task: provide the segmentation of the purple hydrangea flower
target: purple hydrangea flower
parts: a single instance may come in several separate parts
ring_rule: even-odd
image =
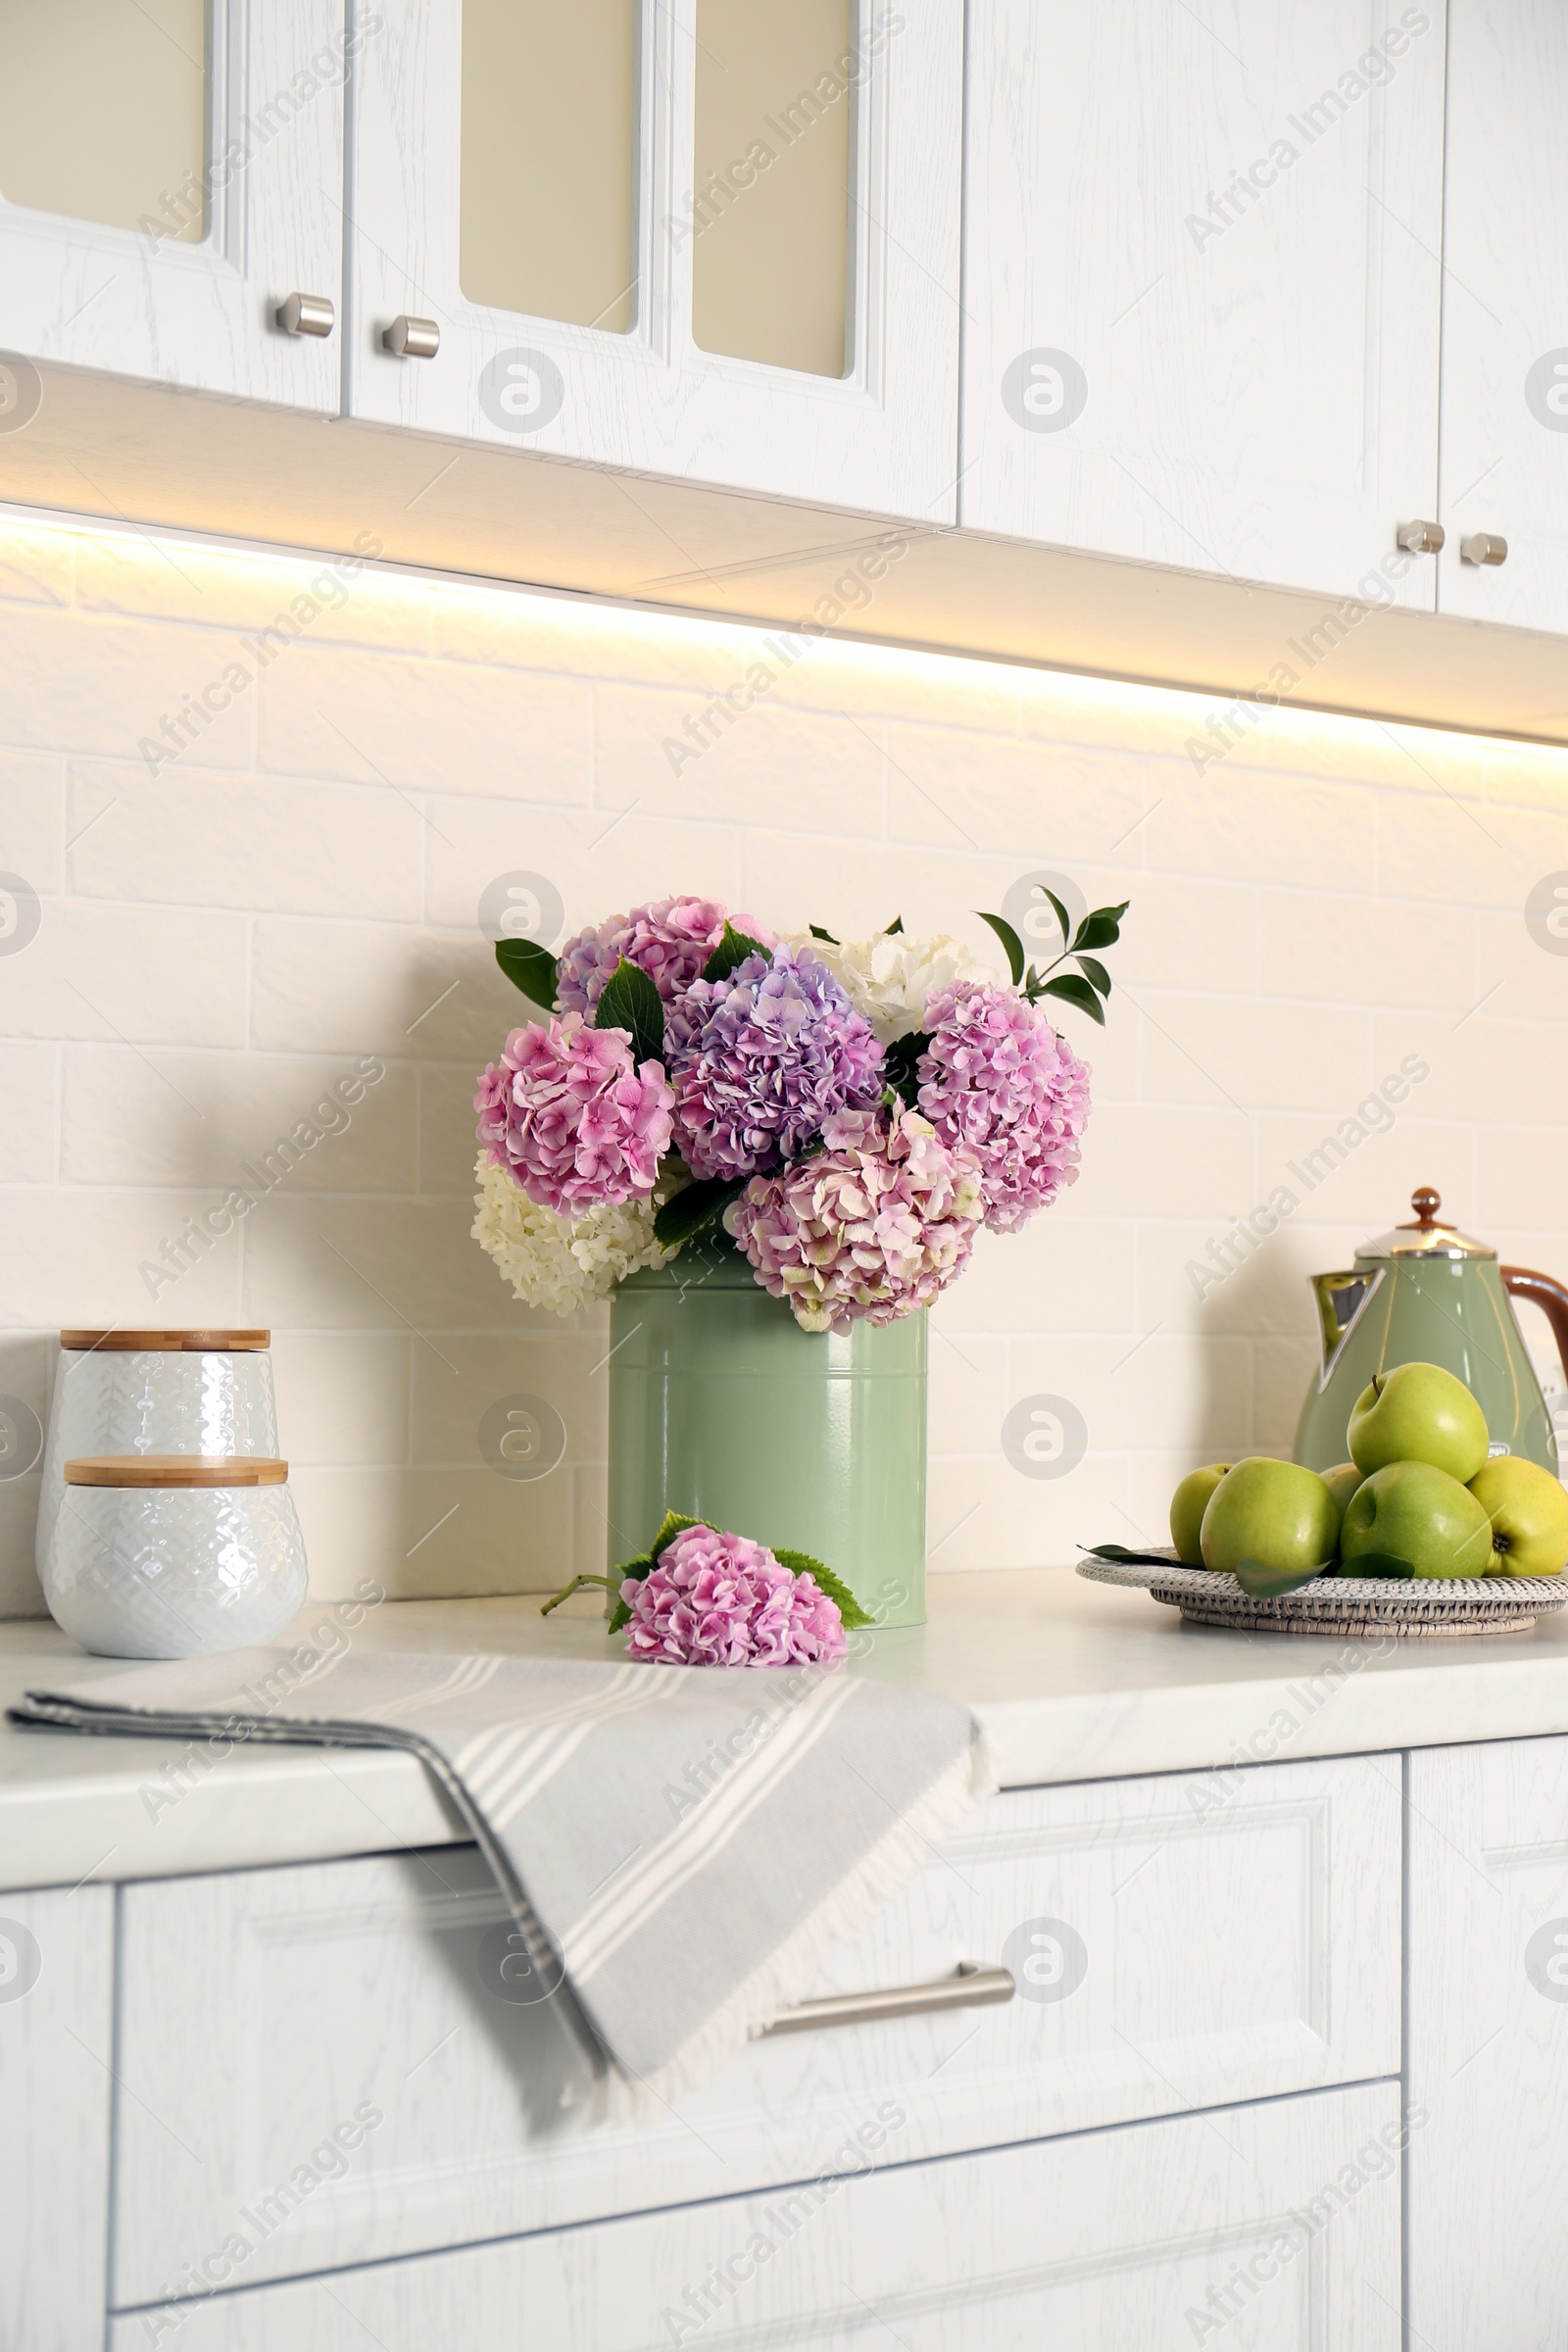
[[[979,1162],[985,1224],[993,1231],[1013,1231],[1077,1178],[1080,1154],[1078,1141],[1089,1116],[1091,1072],[1054,1029],[1044,1011],[1006,989],[963,983],[931,998],[925,1016],[932,1043],[917,1064],[918,1103],[943,1142],[969,1147]]]
[[[778,1175],[755,1178],[725,1212],[724,1222],[769,1294],[786,1298],[803,1329],[847,1334],[857,1319],[883,1326],[927,1306],[966,1265],[981,1210],[979,1169],[973,1152],[939,1143],[928,1120],[897,1106],[894,1113],[844,1111],[824,1122],[821,1152],[797,1162]]]
[[[722,981],[695,980],[674,1003],[666,1019],[664,1052],[676,1097],[675,1144],[696,1178],[743,1178],[776,1166],[801,1151],[837,1110],[874,1103],[882,1088],[883,1049],[826,967],[807,951],[780,946],[768,956],[752,955]]]
[[[666,899],[631,909],[630,915],[617,914],[568,940],[558,958],[557,998],[562,1011],[577,1010],[590,1018],[603,990],[623,956],[650,976],[667,1004],[699,976],[722,938],[727,912],[719,902],[687,897]],[[774,936],[745,915],[732,917],[735,930],[771,948]]]
[[[839,1607],[820,1591],[809,1572],[792,1573],[764,1546],[740,1536],[701,1525],[682,1531],[665,1548],[647,1578],[624,1580],[619,1594],[631,1614],[626,1646],[632,1656],[655,1662],[736,1666],[833,1663],[845,1656],[847,1646]]]
[[[491,1163],[506,1166],[528,1199],[565,1217],[652,1193],[671,1135],[673,1096],[661,1063],[650,1059],[635,1067],[628,1034],[619,1028],[593,1029],[575,1012],[514,1031],[498,1065],[489,1065],[476,1087],[477,1139],[488,1148]]]

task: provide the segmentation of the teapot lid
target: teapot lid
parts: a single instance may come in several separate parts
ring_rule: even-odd
[[[1441,1197],[1434,1188],[1420,1187],[1411,1195],[1411,1205],[1416,1214],[1413,1222],[1398,1226],[1357,1248],[1357,1259],[1400,1259],[1414,1257],[1444,1257],[1451,1259],[1495,1259],[1495,1250],[1468,1238],[1440,1216]]]

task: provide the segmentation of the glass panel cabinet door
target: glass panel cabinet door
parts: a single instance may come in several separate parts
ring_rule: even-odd
[[[0,0],[0,343],[25,358],[329,413],[339,409],[343,89],[356,48],[384,35],[384,21],[372,7],[347,32],[339,0]]]
[[[956,509],[962,0],[924,0],[919,10],[868,0],[382,0],[388,35],[364,51],[354,83],[349,213],[355,321],[344,395],[350,416],[516,448],[943,522]]]

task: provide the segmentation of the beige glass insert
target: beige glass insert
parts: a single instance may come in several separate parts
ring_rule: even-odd
[[[171,239],[197,243],[206,235],[210,54],[207,0],[0,0],[0,195],[12,204]]]
[[[637,144],[638,19],[636,0],[463,0],[460,282],[465,297],[479,304],[620,333],[628,332],[636,318],[635,161]]]
[[[858,83],[866,60],[857,57],[855,0],[701,0],[698,8],[693,197],[691,211],[674,232],[692,241],[694,340],[704,350],[834,378],[845,375],[851,363],[847,315]]]

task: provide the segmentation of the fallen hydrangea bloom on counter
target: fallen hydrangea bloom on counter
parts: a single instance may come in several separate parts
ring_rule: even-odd
[[[820,1562],[789,1548],[776,1551],[744,1536],[668,1511],[646,1554],[623,1564],[613,1577],[581,1573],[541,1608],[545,1615],[584,1585],[601,1585],[618,1595],[609,1632],[628,1627],[627,1653],[648,1662],[705,1666],[787,1666],[839,1663],[846,1654],[845,1628],[864,1628],[874,1623],[839,1579]]]

